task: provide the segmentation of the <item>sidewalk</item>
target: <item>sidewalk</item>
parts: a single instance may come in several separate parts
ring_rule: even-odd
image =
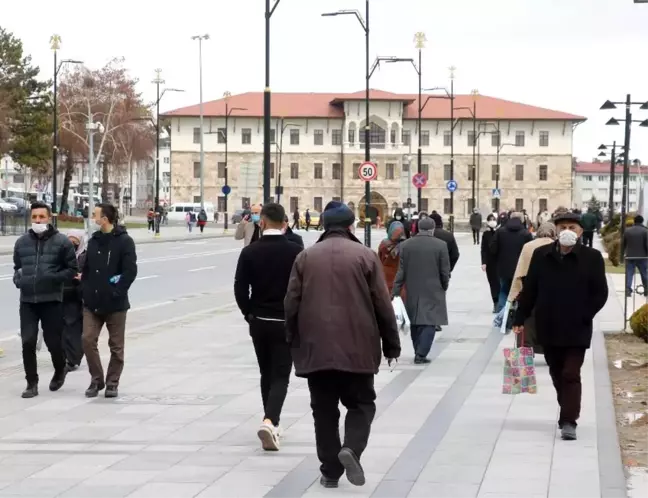
[[[82,394],[88,383],[86,368],[71,374],[62,392],[50,393],[42,381],[40,396],[34,400],[19,399],[23,385],[22,370],[0,371],[0,497],[25,496],[44,498],[135,497],[166,498],[340,497],[427,498],[619,498],[627,496],[619,451],[603,335],[598,329],[583,369],[583,410],[577,442],[563,442],[557,437],[555,396],[544,360],[538,359],[539,394],[514,397],[500,394],[503,362],[501,348],[512,343],[512,336],[502,336],[491,328],[491,304],[486,280],[480,269],[479,248],[461,242],[461,258],[452,278],[449,300],[450,323],[439,336],[432,350],[433,363],[426,368],[412,365],[413,351],[408,337],[403,340],[403,357],[393,373],[384,367],[376,379],[378,409],[369,446],[363,458],[368,484],[356,489],[343,479],[338,490],[321,489],[306,381],[293,378],[281,421],[285,431],[281,452],[273,454],[262,453],[255,433],[261,418],[258,370],[245,322],[233,308],[217,310],[151,330],[140,330],[128,336],[126,365],[119,400],[85,399]],[[52,373],[45,355],[41,355],[41,375],[44,382]]]

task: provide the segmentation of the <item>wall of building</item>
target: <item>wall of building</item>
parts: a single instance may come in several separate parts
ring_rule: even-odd
[[[579,173],[574,174],[574,207],[583,208],[587,206],[593,195],[600,202],[602,207],[607,209],[609,202],[610,175],[597,173]],[[637,210],[639,206],[639,201],[641,178],[639,174],[630,174],[628,186],[628,208],[631,212]],[[614,193],[614,209],[620,211],[622,196],[622,179],[620,174],[615,174]],[[648,167],[646,167],[643,176],[643,182],[645,185],[648,181]]]

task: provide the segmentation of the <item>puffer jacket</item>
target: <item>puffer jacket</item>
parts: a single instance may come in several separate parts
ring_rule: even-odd
[[[77,262],[74,247],[67,237],[51,226],[40,236],[30,230],[16,241],[13,258],[14,264],[14,283],[20,291],[20,301],[27,303],[62,302],[65,283],[72,281],[78,271]]]

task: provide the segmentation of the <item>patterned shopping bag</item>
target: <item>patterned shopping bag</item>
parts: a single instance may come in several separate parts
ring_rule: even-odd
[[[533,348],[527,347],[516,347],[516,339],[514,334],[514,343],[513,347],[503,349],[504,357],[503,381],[502,392],[505,394],[511,394],[513,395],[522,393],[537,394],[537,389],[534,360],[534,353]],[[522,336],[520,344],[524,344],[524,339]]]

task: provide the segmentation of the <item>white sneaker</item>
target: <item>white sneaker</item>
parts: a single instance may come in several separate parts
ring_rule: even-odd
[[[279,440],[279,434],[277,428],[273,426],[271,422],[265,420],[260,427],[257,433],[258,436],[261,441],[262,448],[267,451],[278,451],[280,447]]]

